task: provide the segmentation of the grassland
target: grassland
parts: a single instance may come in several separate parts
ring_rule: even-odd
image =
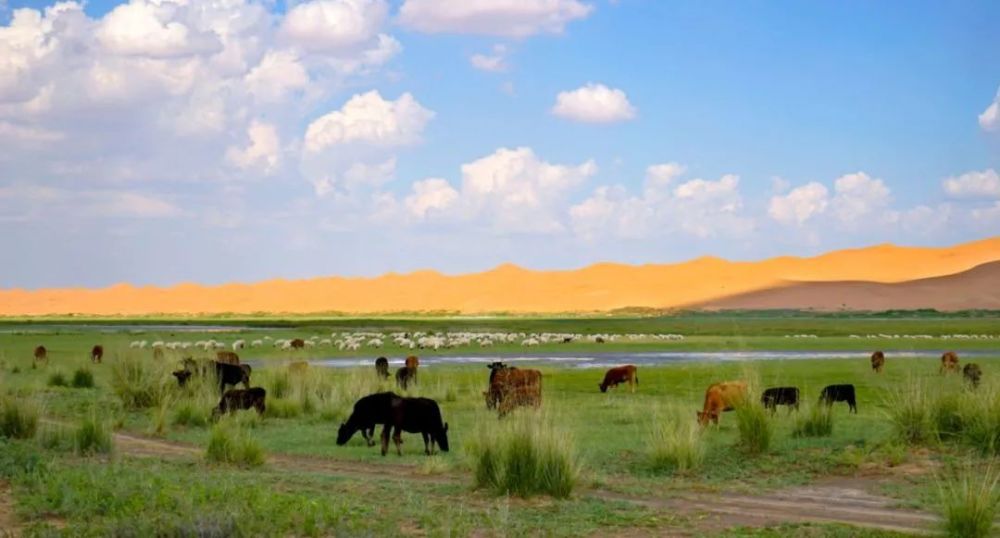
[[[117,535],[362,535],[661,534],[793,536],[856,536],[859,531],[835,526],[794,524],[760,530],[707,521],[690,513],[613,500],[614,496],[669,500],[688,491],[757,493],[833,479],[874,478],[878,491],[896,498],[900,506],[937,510],[938,478],[952,469],[987,467],[993,456],[972,443],[933,440],[912,446],[898,439],[887,409],[898,390],[919,383],[941,394],[965,394],[959,376],[940,377],[935,359],[895,359],[889,352],[885,374],[873,375],[866,361],[870,349],[997,350],[1000,340],[919,339],[851,339],[850,334],[998,334],[997,320],[972,317],[889,319],[693,317],[683,319],[485,320],[342,320],[266,329],[241,323],[226,332],[122,328],[107,332],[84,326],[7,325],[0,337],[0,395],[30,404],[42,418],[36,439],[3,441],[0,451],[0,499],[13,506],[18,531],[26,534]],[[382,388],[370,368],[312,368],[305,377],[287,373],[282,362],[294,358],[344,356],[345,352],[314,348],[293,354],[268,347],[241,351],[243,358],[259,361],[252,380],[269,390],[269,413],[261,420],[240,416],[240,425],[266,455],[262,467],[246,467],[207,462],[203,454],[213,432],[207,415],[216,398],[212,387],[177,388],[168,374],[179,357],[169,353],[156,363],[150,350],[128,349],[131,340],[284,337],[367,330],[470,330],[598,332],[666,332],[686,335],[685,341],[553,345],[534,350],[594,351],[798,349],[857,350],[852,359],[693,363],[640,368],[640,390],[598,393],[601,370],[543,365],[545,404],[540,412],[521,411],[509,419],[542,422],[558,430],[581,464],[581,480],[569,500],[523,499],[473,489],[471,445],[498,422],[481,398],[488,372],[480,365],[424,368],[414,393],[438,399],[450,428],[452,452],[427,459],[418,436],[405,436],[404,455],[383,457],[356,437],[344,447],[334,445],[336,430],[358,396]],[[703,454],[694,467],[679,470],[654,463],[654,448],[677,428],[660,426],[692,422],[709,382],[746,378],[755,387],[798,385],[808,408],[827,383],[853,383],[857,387],[859,414],[849,414],[844,403],[833,408],[833,433],[819,437],[792,435],[802,414],[781,410],[769,419],[773,435],[765,452],[753,456],[741,448],[736,413],[725,413],[721,424],[699,435]],[[81,454],[58,441],[60,427],[72,432],[96,418],[126,436],[155,440],[177,450],[143,455],[120,444],[109,453]],[[127,408],[113,389],[113,371],[121,361],[140,361],[157,384],[157,401],[148,408]],[[983,395],[999,391],[1000,352],[987,351],[974,359],[984,368]],[[93,373],[94,388],[49,386],[54,371],[71,380],[80,368]],[[31,349],[41,343],[49,349],[49,364],[33,368]],[[107,349],[104,365],[89,365],[89,348],[99,342]],[[438,352],[520,353],[520,345]],[[819,338],[791,339],[785,334],[816,334]],[[389,348],[377,353],[398,356],[405,351]]]

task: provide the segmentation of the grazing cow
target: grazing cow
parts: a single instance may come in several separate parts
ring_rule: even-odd
[[[386,357],[378,357],[375,362],[375,369],[378,377],[382,379],[387,379],[389,376],[389,365],[388,361]]]
[[[835,385],[830,385],[824,388],[821,393],[820,402],[831,407],[833,403],[842,401],[848,403],[851,412],[857,414],[857,409],[855,387],[851,384],[839,384]]]
[[[787,405],[790,413],[793,408],[797,411],[799,408],[799,389],[796,387],[776,387],[766,389],[761,396],[761,402],[766,409],[770,409],[772,413],[776,411],[778,405]]]
[[[873,371],[877,373],[881,373],[885,363],[885,358],[884,353],[880,350],[874,352],[871,356],[870,360]]]
[[[938,373],[954,372],[957,373],[959,370],[959,357],[954,351],[948,351],[941,355],[941,365]]]
[[[101,363],[103,358],[104,350],[102,345],[94,345],[91,352],[91,357],[92,363]]]
[[[236,385],[242,383],[248,390],[251,372],[251,366],[244,364],[238,365],[216,362],[216,374],[219,385],[220,393],[224,393],[226,385]]]
[[[967,363],[962,369],[964,380],[967,382],[974,388],[978,388],[982,374],[981,369],[978,364],[972,363]]]
[[[416,384],[417,367],[403,366],[396,371],[395,377],[397,386],[403,390],[407,390],[410,383]]]
[[[244,389],[230,389],[224,393],[218,405],[213,411],[213,419],[217,419],[221,415],[240,410],[244,410],[255,409],[261,416],[265,411],[266,389],[259,387]]]
[[[706,391],[705,398],[702,411],[697,412],[698,422],[704,426],[711,422],[718,424],[721,412],[730,411],[734,409],[745,401],[747,396],[747,383],[743,381],[730,381],[711,384]]]
[[[520,369],[508,366],[501,362],[495,362],[487,365],[491,371],[488,391],[484,393],[488,409],[498,408],[499,416],[503,416],[518,406],[540,406],[542,401],[542,393],[541,372],[533,369]]]
[[[608,370],[605,375],[603,382],[598,385],[602,393],[605,393],[609,387],[614,387],[621,383],[628,382],[630,389],[634,394],[636,384],[638,386],[637,368],[633,365],[624,365],[626,366],[615,367]]]
[[[220,350],[216,352],[216,362],[221,363],[233,365],[240,365],[240,360],[238,354],[232,351],[224,350]]]
[[[44,345],[38,345],[34,350],[34,361],[41,361],[48,362],[47,351]]]
[[[433,455],[435,443],[444,452],[448,452],[449,448],[447,435],[448,424],[443,422],[437,401],[427,398],[416,398],[400,397],[393,402],[391,409],[391,421],[383,427],[381,438],[381,453],[384,457],[388,450],[388,445],[391,428],[393,440],[396,446],[398,455],[402,456],[401,447],[402,442],[401,435],[403,431],[410,433],[420,433],[423,437],[426,455]]]
[[[336,445],[342,446],[348,442],[355,432],[361,431],[367,446],[375,446],[374,433],[375,426],[379,424],[385,425],[391,422],[391,413],[393,402],[399,399],[399,396],[391,392],[382,392],[369,395],[361,398],[355,402],[352,413],[346,422],[342,423],[338,430]]]
[[[604,338],[599,336],[600,337],[596,337],[595,342],[599,344],[603,344],[605,343],[605,339]]]
[[[565,344],[570,343],[574,340],[573,339],[572,337],[565,337],[562,339],[562,343]]]
[[[303,349],[305,346],[305,341],[300,338],[295,338],[289,342],[291,348],[297,350]]]
[[[193,373],[191,370],[185,369],[181,369],[172,372],[172,375],[177,379],[179,387],[185,387],[188,380],[192,377]]]

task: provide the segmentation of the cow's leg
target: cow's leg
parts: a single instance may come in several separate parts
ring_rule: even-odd
[[[430,440],[429,436],[427,432],[421,432],[425,447],[425,455],[432,455],[432,444]]]
[[[383,427],[381,434],[381,455],[386,456],[388,448],[389,438],[389,430],[390,426],[387,422]]]
[[[394,427],[393,439],[397,449],[397,455],[402,456],[401,448],[402,440],[401,435],[402,431],[401,427]]]

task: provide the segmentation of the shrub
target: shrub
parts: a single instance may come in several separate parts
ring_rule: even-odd
[[[0,437],[0,478],[7,479],[12,479],[28,475],[39,476],[44,474],[47,468],[38,450],[26,443],[9,441]]]
[[[110,431],[106,424],[96,419],[96,417],[92,417],[83,421],[77,429],[75,433],[75,448],[77,453],[82,455],[103,454],[111,453],[112,447],[112,439]]]
[[[72,380],[71,385],[75,388],[90,388],[94,387],[94,380],[92,372],[85,368],[80,368],[75,371]]]
[[[939,396],[931,402],[931,418],[937,437],[942,440],[953,439],[959,437],[964,428],[962,410],[962,402],[957,394],[952,393]]]
[[[223,419],[212,428],[206,452],[206,459],[211,462],[231,464],[247,467],[253,467],[263,465],[265,458],[264,451],[255,440],[248,436],[243,428],[229,419]]]
[[[970,400],[963,405],[964,416],[962,437],[970,444],[986,454],[1000,454],[1000,392],[994,392],[990,394],[984,394]]]
[[[17,400],[8,397],[0,400],[0,436],[16,439],[28,439],[34,437],[37,429],[38,419],[38,410],[31,404],[23,400]]]
[[[700,428],[694,420],[683,420],[676,414],[668,420],[654,423],[649,443],[649,462],[652,469],[658,472],[671,471],[685,472],[698,468],[702,464],[705,454],[705,447]]]
[[[164,393],[161,377],[157,371],[150,365],[132,356],[125,355],[110,362],[111,368],[111,385],[113,390],[120,399],[124,407],[128,409],[143,409],[158,406]]]
[[[49,377],[47,382],[48,386],[53,387],[67,387],[68,383],[63,373],[58,371],[54,371]]]
[[[190,402],[183,402],[177,406],[174,412],[172,422],[175,425],[194,427],[205,427],[208,423],[208,414],[202,407]]]
[[[962,472],[957,476],[939,483],[939,488],[944,519],[943,523],[945,532],[948,536],[967,538],[985,537],[990,535],[1000,504],[1000,476],[990,467],[984,472]]]
[[[474,464],[474,474],[477,487],[488,488],[499,494],[511,494],[523,497],[529,497],[536,494],[546,494],[558,498],[565,498],[570,495],[578,479],[580,467],[570,440],[545,421],[522,415],[503,424],[483,431],[470,449]]]
[[[766,452],[769,448],[773,432],[773,427],[769,419],[767,411],[758,401],[748,401],[736,409],[736,415],[739,434],[739,444],[743,449],[752,454],[758,454]]]
[[[824,437],[832,435],[833,429],[833,415],[831,407],[821,404],[810,407],[797,418],[793,430],[793,436],[798,437]]]
[[[892,423],[895,434],[899,440],[909,444],[921,444],[936,438],[931,414],[932,402],[926,390],[918,383],[911,383],[908,387],[890,393],[887,403],[888,415]]]

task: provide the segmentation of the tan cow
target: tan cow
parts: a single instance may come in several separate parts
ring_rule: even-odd
[[[872,369],[876,373],[881,373],[885,363],[885,357],[882,351],[879,350],[874,352],[871,356],[870,360]]]
[[[720,413],[726,411],[730,411],[743,404],[747,398],[747,383],[743,381],[729,381],[710,385],[706,391],[703,409],[697,413],[699,424],[707,425],[709,421],[718,424]]]
[[[954,351],[948,351],[941,355],[941,365],[939,371],[941,374],[949,372],[959,373],[959,357]]]
[[[224,350],[220,350],[216,352],[216,362],[227,364],[236,365],[240,365],[240,360],[238,354],[232,351]]]

